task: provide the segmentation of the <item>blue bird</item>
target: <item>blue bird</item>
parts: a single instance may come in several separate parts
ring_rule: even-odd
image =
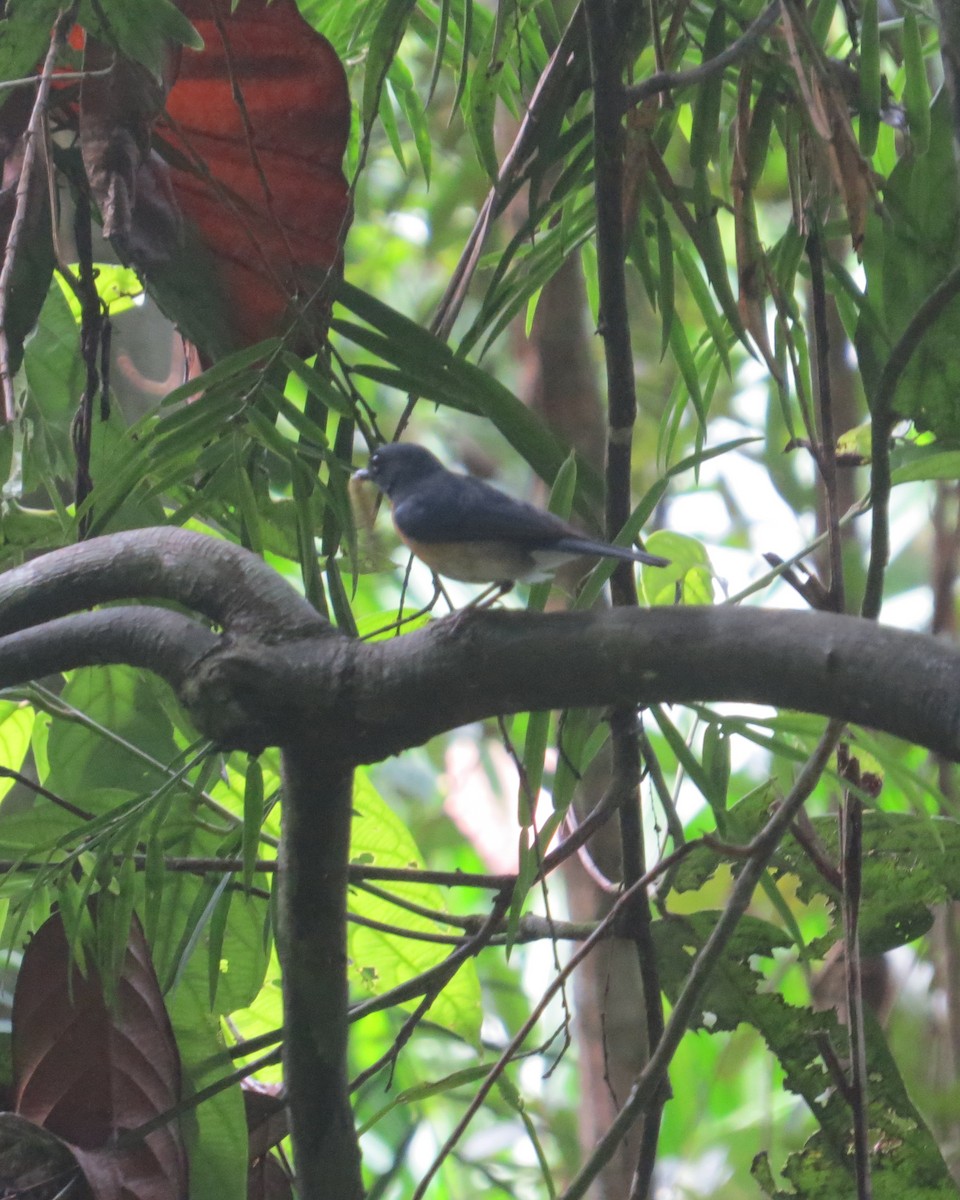
[[[514,499],[479,479],[449,471],[431,452],[415,444],[389,443],[373,452],[366,467],[355,472],[354,479],[373,482],[388,497],[397,533],[413,554],[439,575],[469,583],[494,583],[505,593],[517,581],[532,583],[547,580],[560,565],[581,556],[607,557],[666,568],[670,560],[635,549],[617,546],[587,537],[555,515]]]

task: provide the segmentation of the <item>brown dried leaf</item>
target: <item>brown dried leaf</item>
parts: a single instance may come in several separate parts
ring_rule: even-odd
[[[812,135],[810,147],[816,157],[819,150],[826,158],[830,175],[845,204],[854,249],[859,254],[865,233],[867,215],[876,195],[876,180],[869,165],[862,155],[850,121],[847,99],[839,80],[812,51],[806,60],[800,50],[801,43],[810,43],[807,31],[797,24],[797,16],[789,5],[783,7],[783,28],[790,58]],[[815,186],[818,172],[812,171]]]
[[[71,958],[61,916],[55,913],[37,932],[25,953],[14,996],[12,1049],[16,1111],[71,1143],[99,1200],[122,1195],[140,1200],[169,1200],[187,1195],[186,1158],[176,1121],[166,1124],[126,1150],[115,1149],[117,1138],[174,1107],[180,1097],[180,1070],[177,1049],[141,926],[134,917],[116,990],[116,1005],[108,1007],[99,975],[91,963],[84,978]]]
[[[110,48],[88,35],[85,43],[84,66],[87,71],[96,72],[112,67],[107,75],[91,75],[82,80],[79,121],[81,151],[92,194],[102,214],[104,236],[115,240],[121,253],[130,257],[135,205],[139,206],[140,171],[149,161],[150,129],[163,104],[163,91],[145,67],[116,55]],[[143,203],[149,203],[151,189],[156,190],[153,175],[148,171],[142,186],[148,191]],[[173,231],[177,226],[175,206],[170,215]]]

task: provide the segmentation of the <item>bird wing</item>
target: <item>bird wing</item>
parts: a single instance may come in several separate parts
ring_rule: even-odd
[[[394,521],[404,537],[420,544],[464,542],[507,542],[528,552],[545,551],[569,556],[596,555],[660,566],[669,566],[668,560],[632,548],[615,546],[586,537],[559,517],[512,498],[475,478],[446,473],[424,482],[396,502],[393,508]]]
[[[564,521],[531,505],[516,500],[477,479],[450,474],[436,482],[431,481],[398,500],[394,506],[394,520],[404,535],[419,542],[486,541],[504,540],[520,543],[531,549],[554,545],[559,538],[576,537],[576,531]]]

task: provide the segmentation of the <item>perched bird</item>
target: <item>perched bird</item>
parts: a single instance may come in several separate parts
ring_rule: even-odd
[[[413,553],[439,575],[464,582],[497,584],[502,595],[517,581],[529,583],[544,581],[562,564],[584,554],[633,561],[664,568],[670,561],[632,548],[616,546],[584,536],[559,517],[510,497],[478,479],[448,471],[434,455],[419,445],[390,443],[373,452],[366,467],[354,473],[354,479],[371,481],[388,497],[398,535]]]

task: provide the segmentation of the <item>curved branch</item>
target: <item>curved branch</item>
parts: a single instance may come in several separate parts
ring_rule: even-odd
[[[0,634],[36,625],[78,610],[115,600],[154,598],[175,601],[235,633],[256,632],[265,640],[333,632],[333,628],[275,571],[250,552],[226,541],[176,528],[158,527],[112,534],[69,546],[15,568],[0,577]]]
[[[153,550],[143,553],[126,533],[86,543],[0,577],[0,628],[38,623],[54,598],[63,608],[70,579],[76,606],[116,589],[97,585],[88,572],[99,540],[105,561],[132,587],[138,579],[121,562],[126,552],[149,567],[154,593],[206,603],[247,631],[218,638],[182,615],[152,608],[113,609],[48,624],[45,630],[0,637],[0,688],[58,670],[97,663],[132,662],[170,678],[201,731],[221,745],[251,749],[316,740],[347,763],[375,762],[471,721],[514,712],[579,707],[721,700],[760,703],[836,717],[891,733],[955,760],[960,758],[960,651],[934,638],[836,614],[721,607],[555,613],[469,610],[400,638],[369,644],[329,634],[332,628],[260,561],[237,547],[177,531],[178,553],[164,561],[157,549],[157,531],[151,531]],[[259,609],[233,594],[244,576],[258,589],[267,581],[267,603]],[[14,594],[14,580],[22,587],[37,577],[46,580],[46,595]],[[302,617],[321,635],[293,638],[289,632]],[[259,639],[250,627],[256,611],[265,622]],[[64,557],[88,569],[57,571]],[[216,582],[213,566],[220,560],[231,569]],[[195,569],[185,570],[191,548],[200,556]],[[210,599],[216,585],[225,598],[215,607]],[[184,575],[182,584],[165,577],[164,572]]]
[[[9,687],[79,667],[124,664],[151,670],[178,691],[202,658],[219,647],[222,638],[187,616],[167,609],[139,606],[128,608],[114,608],[63,617],[0,639],[0,686]]]
[[[775,0],[750,24],[743,34],[718,54],[697,67],[684,72],[660,71],[643,81],[624,90],[624,107],[636,106],[651,97],[667,91],[673,91],[696,85],[716,75],[737,62],[749,52],[764,33],[774,24],[780,13],[780,0]]]
[[[960,651],[932,637],[881,626],[855,617],[799,611],[705,607],[550,614],[485,611],[460,615],[403,638],[367,646],[353,683],[357,718],[371,754],[395,753],[443,731],[495,714],[555,708],[704,700],[727,700],[772,705],[835,717],[888,732],[958,760],[960,756]]]

